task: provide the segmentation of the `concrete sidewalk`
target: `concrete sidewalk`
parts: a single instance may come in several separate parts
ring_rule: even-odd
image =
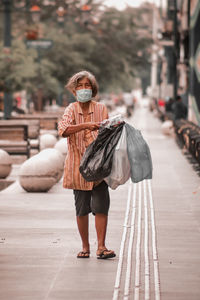
[[[172,137],[166,137],[161,134],[161,124],[144,106],[136,110],[133,117],[129,122],[141,130],[151,149],[154,167],[154,178],[151,182],[134,185],[128,182],[111,193],[111,202],[107,238],[107,247],[116,250],[117,258],[110,260],[97,260],[95,255],[96,249],[96,236],[94,228],[94,218],[90,216],[90,231],[91,253],[90,259],[77,259],[76,256],[81,248],[80,238],[77,231],[72,191],[63,189],[61,181],[47,193],[27,193],[23,191],[17,182],[0,193],[0,300],[73,300],[92,299],[96,300],[105,299],[162,299],[200,300],[200,294],[200,200],[200,192],[194,193],[200,184],[199,178],[183,155]],[[153,207],[149,200],[151,199],[151,190],[153,195]],[[155,238],[154,240],[153,223],[155,227]],[[135,196],[135,205],[131,204]],[[126,237],[123,244],[125,233]]]

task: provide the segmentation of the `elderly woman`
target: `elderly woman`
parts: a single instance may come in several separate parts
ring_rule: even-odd
[[[69,91],[73,93],[77,101],[71,104],[67,107],[61,120],[58,125],[59,135],[68,139],[68,152],[65,163],[63,186],[64,188],[73,189],[76,211],[77,223],[82,243],[82,251],[78,252],[77,258],[89,258],[90,254],[89,235],[89,220],[88,216],[91,211],[95,216],[95,222],[98,244],[98,248],[96,254],[98,259],[105,259],[115,257],[114,251],[106,249],[105,241],[107,226],[108,213],[110,202],[108,187],[105,181],[97,182],[87,182],[82,176],[79,171],[79,167],[81,159],[88,145],[96,139],[101,121],[108,118],[108,114],[105,105],[96,102],[92,99],[97,95],[98,90],[98,86],[94,75],[86,71],[81,71],[70,78],[66,86]]]

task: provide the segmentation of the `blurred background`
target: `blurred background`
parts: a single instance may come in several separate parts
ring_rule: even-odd
[[[0,213],[0,253],[1,259],[0,300],[35,299],[133,299],[133,293],[135,299],[200,300],[199,278],[200,228],[200,69],[200,0],[152,0],[148,2],[137,0],[0,0]],[[99,84],[99,93],[95,100],[105,103],[109,111],[109,116],[129,123],[141,132],[151,151],[153,164],[153,180],[132,186],[128,183],[111,193],[112,211],[109,221],[110,231],[108,235],[110,244],[119,256],[114,262],[99,265],[94,259],[97,246],[95,230],[91,232],[91,244],[92,256],[86,272],[85,264],[76,262],[76,253],[80,247],[75,223],[72,190],[62,188],[63,173],[68,150],[67,139],[58,136],[57,125],[67,105],[76,100],[64,87],[73,74],[85,69],[93,73]],[[140,167],[145,165],[144,155],[139,156],[139,149],[145,149],[144,144],[137,130],[134,146],[136,158],[132,167],[140,173]]]
[[[85,68],[95,74],[99,83],[100,91],[99,99],[104,101],[111,107],[123,102],[127,108],[132,100],[133,106],[143,96],[147,96],[150,101],[150,109],[166,110],[165,103],[169,106],[180,95],[187,110],[187,118],[195,123],[199,124],[200,98],[200,37],[198,29],[200,25],[200,1],[184,0],[164,0],[149,2],[138,1],[86,0],[2,0],[0,6],[1,23],[0,24],[0,118],[9,119],[12,115],[39,112],[58,109],[64,107],[74,100],[73,96],[66,91],[64,87],[68,78],[73,74]]]

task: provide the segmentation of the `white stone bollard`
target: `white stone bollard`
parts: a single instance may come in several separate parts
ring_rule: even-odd
[[[50,134],[44,134],[40,136],[40,149],[42,150],[48,148],[53,148],[57,141],[56,137],[54,135]]]
[[[55,144],[54,148],[59,151],[60,151],[60,152],[64,157],[65,159],[66,157],[68,148],[67,147],[67,138],[62,138]]]
[[[164,135],[169,135],[173,134],[173,122],[171,120],[167,120],[163,122],[161,126],[161,130]]]
[[[3,179],[7,177],[10,173],[12,168],[12,161],[10,155],[5,151],[1,149],[0,150],[0,178]]]
[[[59,181],[62,176],[64,167],[64,162],[62,154],[58,150],[54,149],[44,149],[43,151],[24,162],[20,170],[20,183],[23,188],[28,192],[47,192],[53,185]]]
[[[55,166],[57,176],[56,174],[55,176],[57,183],[61,178],[63,174],[64,169],[64,165],[65,157],[56,149],[52,148],[48,148],[41,151],[38,155],[41,157],[49,157],[52,162]]]

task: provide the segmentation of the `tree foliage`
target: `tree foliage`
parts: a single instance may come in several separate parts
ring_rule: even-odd
[[[8,52],[4,51],[2,43],[0,46],[0,85],[2,90],[8,90],[13,92],[16,90],[22,89],[22,84],[25,89],[29,87],[30,81],[34,79],[37,75],[36,69],[37,70],[35,62],[36,54],[32,49],[26,49],[25,44],[18,40],[14,40],[12,47],[12,51]]]
[[[13,91],[25,89],[33,93],[39,86],[43,88],[44,94],[57,96],[63,89],[67,79],[73,74],[83,69],[87,69],[95,74],[98,80],[101,91],[114,91],[129,90],[133,88],[137,77],[148,78],[150,71],[150,62],[151,28],[147,25],[150,20],[151,23],[151,6],[147,6],[142,8],[128,8],[123,11],[119,11],[114,8],[103,8],[95,1],[90,0],[91,11],[85,13],[80,10],[80,1],[76,0],[71,2],[65,21],[60,27],[55,17],[55,8],[51,6],[50,11],[45,7],[39,26],[41,32],[39,38],[49,39],[53,41],[53,47],[48,50],[41,50],[38,52],[34,49],[27,48],[24,39],[27,20],[14,17],[12,49],[10,55],[3,52],[3,44],[0,45],[0,88],[4,90],[9,89]],[[149,16],[149,21],[143,21],[143,12]],[[141,29],[148,34],[139,34]]]

